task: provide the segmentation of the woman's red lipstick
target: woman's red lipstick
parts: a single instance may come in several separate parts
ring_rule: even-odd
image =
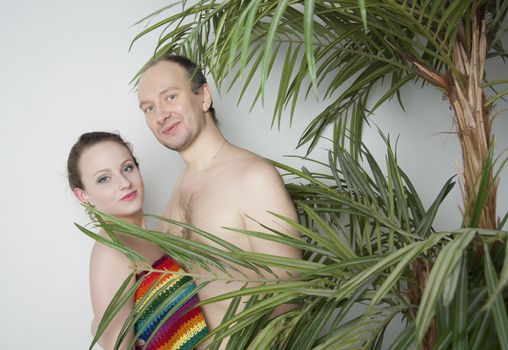
[[[130,201],[134,200],[137,196],[137,191],[133,191],[129,193],[122,197],[121,200]]]

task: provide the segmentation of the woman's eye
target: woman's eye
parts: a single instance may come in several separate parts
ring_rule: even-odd
[[[107,176],[103,176],[97,179],[98,184],[99,183],[103,183],[107,182],[108,178]]]
[[[134,166],[130,164],[128,165],[126,165],[123,169],[124,172],[129,172],[133,170],[134,168]]]
[[[154,110],[154,106],[148,106],[144,108],[143,111],[145,113],[150,112]]]
[[[176,95],[174,94],[170,95],[168,95],[167,98],[168,101],[173,101],[176,97]]]

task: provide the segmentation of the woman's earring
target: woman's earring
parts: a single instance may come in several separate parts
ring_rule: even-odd
[[[86,213],[90,218],[93,222],[95,222],[97,221],[96,217],[92,211],[92,210],[90,209],[95,207],[92,203],[88,202],[85,203],[86,208],[85,211]]]

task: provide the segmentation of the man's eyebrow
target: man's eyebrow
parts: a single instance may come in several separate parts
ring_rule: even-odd
[[[168,86],[170,87],[165,88],[156,95],[160,96],[163,95],[169,92],[169,91],[180,90],[182,89],[178,87]],[[146,101],[140,101],[139,105],[137,106],[140,108],[142,108],[142,105],[150,102]]]
[[[142,108],[142,106],[147,103],[149,102],[145,101],[141,101],[138,106],[141,110]]]

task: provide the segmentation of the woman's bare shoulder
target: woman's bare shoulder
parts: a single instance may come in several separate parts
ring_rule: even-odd
[[[119,251],[100,242],[95,242],[90,255],[90,274],[98,274],[105,275],[129,271],[131,262],[124,254]],[[103,232],[98,233],[106,239],[111,239]]]

